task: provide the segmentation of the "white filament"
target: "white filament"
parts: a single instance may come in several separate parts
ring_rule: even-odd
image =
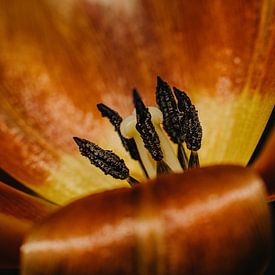
[[[143,140],[140,135],[136,129],[136,114],[134,110],[133,114],[122,121],[120,128],[122,135],[126,138],[134,138],[142,161],[150,178],[155,178],[157,175],[156,170],[156,162],[151,156],[148,150],[144,146]],[[174,172],[178,172],[182,171],[180,164],[174,151],[167,137],[163,132],[161,125],[163,118],[161,111],[155,107],[148,107],[149,111],[151,115],[152,122],[159,137],[161,149],[163,153],[163,159]]]

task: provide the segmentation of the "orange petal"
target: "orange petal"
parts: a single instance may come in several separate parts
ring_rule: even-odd
[[[30,229],[34,222],[37,222],[50,213],[56,208],[53,205],[34,198],[10,187],[0,182],[0,250],[2,251],[0,259],[0,268],[11,267],[15,267],[19,265],[19,248],[25,235]]]
[[[138,188],[114,190],[80,199],[62,208],[36,226],[27,238],[21,249],[22,253],[22,274],[170,274],[261,274],[266,266],[271,247],[271,222],[269,210],[265,201],[266,194],[263,182],[252,170],[231,166],[195,169],[184,174],[176,174],[158,178],[149,184],[136,186]]]
[[[268,199],[270,201],[274,201],[275,199],[275,128],[271,133],[271,135],[260,156],[257,160],[253,165],[253,169],[254,167],[260,174],[263,178],[265,180],[269,196]]]
[[[0,149],[4,158],[0,158],[0,166],[26,185],[50,199],[62,203],[84,194],[121,186],[126,183],[115,181],[90,166],[78,153],[72,140],[72,136],[86,137],[108,149],[112,148],[124,158],[128,158],[109,123],[99,117],[95,104],[103,102],[118,110],[124,116],[132,111],[130,91],[133,87],[139,88],[147,103],[154,104],[155,77],[159,74],[173,85],[186,89],[197,106],[204,130],[203,146],[200,154],[201,164],[220,163],[231,163],[246,164],[258,141],[273,107],[275,95],[274,81],[275,63],[274,1],[263,0],[239,1],[200,0],[192,1],[139,0],[127,1],[96,0],[44,1],[29,0],[23,3],[13,0],[0,2],[0,136]],[[137,164],[128,160],[128,165],[136,176],[141,176]]]

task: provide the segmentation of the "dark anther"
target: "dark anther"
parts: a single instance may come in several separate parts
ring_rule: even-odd
[[[169,136],[172,141],[177,144],[184,142],[185,138],[185,131],[183,126],[181,122],[181,118],[178,109],[174,96],[167,82],[164,82],[158,75],[157,80],[156,97],[156,101],[163,115],[163,127]]]
[[[126,166],[124,162],[125,161],[121,159],[115,154],[109,150],[105,150],[101,148],[97,145],[87,140],[76,137],[74,137],[75,142],[76,142],[79,147],[79,150],[81,154],[89,159],[91,163],[92,164],[101,169],[106,175],[110,175],[114,177],[114,178],[121,179],[121,180],[128,179],[129,181],[129,170]]]
[[[141,98],[136,90],[133,90],[133,97],[134,103],[136,110],[136,115],[137,121],[136,128],[139,133],[144,143],[145,148],[149,151],[152,156],[154,160],[159,161],[163,159],[163,154],[160,145],[160,141],[156,131],[151,120],[151,115],[148,109],[144,104]]]
[[[198,113],[194,106],[191,102],[190,98],[182,91],[174,87],[173,89],[178,101],[178,108],[181,114],[182,118],[182,122],[185,126],[186,132],[186,140],[185,140],[187,148],[190,150],[195,151],[199,150],[201,146],[202,132],[202,128],[199,120]]]
[[[119,113],[113,110],[109,107],[102,103],[96,105],[100,113],[101,111],[102,117],[107,117],[112,125],[113,125],[121,140],[122,144],[125,149],[125,150],[129,152],[132,159],[139,161],[139,163],[144,173],[147,178],[149,177],[147,172],[141,159],[138,151],[136,143],[133,138],[129,139],[126,138],[122,136],[121,132],[120,127],[122,121],[122,117],[119,114]]]
[[[115,128],[116,131],[120,131],[120,125],[122,121],[122,117],[115,111],[110,108],[104,104],[102,103],[98,104],[97,103],[97,107],[100,112],[101,112],[102,116],[103,117],[107,117],[111,123]]]
[[[136,144],[134,140],[135,139],[128,139],[123,137],[120,130],[120,126],[122,121],[122,117],[115,111],[110,108],[104,104],[101,103],[96,105],[98,109],[101,113],[103,117],[107,117],[112,125],[114,126],[115,130],[118,134],[124,147],[127,152],[128,150],[131,156],[134,160],[139,160],[140,158]]]
[[[189,109],[192,104],[190,99],[185,92],[180,90],[175,87],[173,87],[173,90],[178,102],[178,107],[179,111],[185,114],[187,114],[189,113]]]
[[[189,127],[188,132],[186,138],[186,145],[188,149],[193,151],[197,151],[199,150],[201,146],[202,134],[202,128],[199,120],[198,113],[193,104],[191,108],[190,107],[189,120]]]

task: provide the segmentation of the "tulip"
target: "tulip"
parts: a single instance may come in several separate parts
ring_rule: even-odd
[[[90,207],[98,228],[104,228],[115,219],[123,221],[124,210],[132,220],[132,226],[140,226],[135,219],[132,197],[136,190],[145,196],[150,188],[157,189],[158,183],[170,194],[160,196],[160,206],[146,202],[156,213],[148,216],[158,223],[162,223],[166,205],[170,199],[182,202],[178,215],[187,215],[174,232],[194,238],[203,235],[197,242],[188,242],[182,237],[177,244],[183,249],[190,249],[193,266],[177,260],[176,245],[171,250],[175,255],[171,261],[165,249],[163,256],[170,264],[169,272],[177,274],[181,270],[198,274],[209,274],[217,272],[240,274],[262,272],[270,256],[270,220],[266,200],[272,200],[274,189],[272,171],[272,148],[267,150],[251,169],[233,168],[229,165],[246,166],[259,140],[272,111],[275,101],[274,64],[274,2],[269,0],[237,1],[140,1],[82,0],[76,1],[22,1],[0,1],[0,88],[0,146],[1,150],[0,167],[20,182],[47,200],[43,202],[7,187],[0,188],[0,192],[7,200],[1,208],[1,228],[9,225],[12,230],[3,247],[13,241],[12,249],[6,265],[17,265],[19,247],[24,236],[28,236],[22,247],[22,261],[23,273],[40,272],[49,264],[51,254],[55,261],[48,269],[53,272],[103,272],[105,250],[101,250],[95,265],[86,269],[88,253],[98,253],[78,246],[74,249],[74,243],[66,245],[66,241],[80,236],[88,238],[91,243],[97,232],[89,230],[94,222],[85,206]],[[131,160],[109,122],[102,118],[95,105],[102,102],[114,108],[125,118],[133,110],[130,90],[137,87],[147,105],[154,105],[155,78],[159,74],[172,85],[186,90],[198,110],[203,130],[203,138],[200,153],[200,166],[223,165],[199,169],[176,176],[166,176],[149,183],[142,183],[140,187],[126,190],[127,182],[114,179],[89,164],[78,152],[72,139],[73,135],[84,137],[107,149],[111,149],[127,163],[133,177],[145,181],[142,171],[136,161]],[[112,256],[107,270],[110,274],[119,271],[129,273],[134,264],[151,272],[146,263],[154,262],[155,256],[146,255],[141,265],[132,262],[136,259],[126,250],[137,246],[134,241],[128,239],[123,252],[123,242],[118,242],[118,257],[124,257],[127,262],[120,265]],[[220,265],[211,253],[204,259],[198,260],[216,245],[218,249],[213,251],[220,254],[222,244],[230,245],[230,241],[235,241],[227,252],[222,253]],[[192,206],[202,209],[206,207],[204,219],[211,228],[209,235],[201,233],[199,212],[194,212]],[[112,217],[106,211],[107,199],[114,196],[114,208],[120,210]],[[188,217],[194,213],[194,232],[188,229]],[[4,206],[13,199],[16,211],[9,212]],[[201,203],[197,202],[196,186],[192,185],[192,177],[202,195]],[[165,229],[164,235],[172,238],[171,246],[179,239]],[[70,231],[71,224],[76,216],[80,227]],[[211,199],[211,189],[221,196],[220,200]],[[51,245],[54,238],[61,242],[56,251]],[[104,213],[101,221],[94,208],[98,206]],[[239,230],[236,238],[226,235],[235,228]],[[226,187],[219,186],[215,179],[218,174]],[[113,239],[107,242],[109,248],[114,249],[116,245]],[[242,255],[253,265],[243,266]],[[24,201],[27,210],[20,209],[18,201]],[[222,265],[226,259],[232,259],[232,266]],[[220,225],[227,216],[224,225],[216,231],[212,227]],[[23,216],[21,212],[33,212],[35,215]],[[135,238],[135,232],[129,232],[129,238]],[[40,255],[39,243],[45,244]],[[251,216],[244,220],[249,208]],[[238,218],[230,223],[232,214]],[[266,183],[268,196],[262,187]],[[66,247],[66,251],[59,251],[60,247]],[[242,245],[238,252],[237,241]],[[97,195],[90,194],[111,190]],[[189,195],[183,196],[181,192],[186,191]],[[207,243],[213,238],[214,244]]]

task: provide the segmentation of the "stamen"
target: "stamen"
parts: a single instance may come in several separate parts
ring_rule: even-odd
[[[122,118],[118,113],[110,108],[104,104],[101,103],[96,105],[98,109],[101,113],[102,117],[107,117],[112,125],[114,126],[115,130],[118,134],[126,151],[130,151],[129,152],[131,156],[134,160],[138,160],[139,159],[139,155],[138,151],[134,145],[134,140],[132,139],[127,139],[123,137],[120,130],[120,126],[123,119]]]
[[[199,120],[198,113],[187,94],[184,92],[174,87],[174,92],[178,101],[178,108],[182,115],[182,123],[185,124],[186,130],[186,140],[185,140],[187,148],[192,151],[191,152],[190,159],[196,159],[198,159],[194,162],[198,165],[199,165],[199,161],[198,154],[194,154],[194,151],[198,151],[199,150],[201,146],[202,134],[202,128]],[[189,161],[189,168],[190,166],[190,160]],[[191,161],[193,164],[194,160],[193,160]]]
[[[104,104],[97,104],[97,108],[101,113],[103,117],[107,117],[114,127],[120,138],[124,147],[130,154],[134,160],[138,160],[146,176],[152,178],[164,173],[178,172],[199,166],[199,159],[197,151],[201,148],[202,131],[197,110],[186,93],[174,87],[174,95],[169,85],[158,76],[157,78],[156,99],[159,109],[155,107],[146,107],[137,91],[133,89],[133,98],[135,109],[132,115],[124,119],[115,111]],[[109,150],[105,150],[90,141],[76,137],[73,138],[78,145],[81,154],[89,159],[92,164],[99,168],[106,174],[122,180],[126,179],[130,185],[134,185],[139,182],[130,175],[129,170],[122,159]],[[165,130],[173,143],[178,144],[177,157],[171,143],[163,130]],[[185,151],[185,147],[182,142],[186,142],[186,147],[191,151],[189,161]]]
[[[188,158],[184,148],[182,144],[178,144],[178,149],[177,153],[178,159],[180,163],[182,168],[184,169],[182,170],[187,170],[188,168]]]
[[[193,104],[190,109],[189,118],[189,130],[187,134],[186,141],[186,145],[188,149],[193,151],[197,151],[200,149],[201,145],[202,133],[202,129],[201,125],[199,121],[198,113]]]
[[[114,126],[115,130],[118,134],[125,149],[125,150],[129,152],[132,159],[139,161],[139,163],[146,177],[148,178],[148,174],[141,159],[135,142],[133,138],[129,139],[125,138],[121,133],[120,126],[122,121],[122,117],[119,114],[119,113],[102,103],[96,105],[98,109],[101,113],[102,117],[107,117],[112,125]]]
[[[144,164],[148,173],[150,178],[153,178],[157,176],[157,165],[155,161],[151,156],[148,150],[144,147],[144,143],[139,133],[136,128],[136,122],[137,124],[136,115],[135,111],[134,114],[124,119],[121,125],[121,131],[123,136],[127,138],[134,138],[141,157]],[[161,149],[163,153],[163,159],[168,166],[175,172],[181,172],[182,170],[178,160],[176,156],[172,146],[167,137],[164,133],[161,125],[163,121],[163,116],[161,112],[158,108],[154,107],[147,107],[151,115],[151,120],[156,131],[158,135],[160,142]]]
[[[156,101],[163,115],[163,127],[165,131],[166,131],[170,138],[174,143],[178,144],[182,143],[185,139],[185,132],[180,121],[180,115],[178,110],[177,105],[171,90],[167,82],[164,82],[158,75],[157,80],[156,97]]]
[[[91,163],[103,171],[106,175],[110,175],[115,178],[123,180],[126,179],[132,186],[134,183],[138,183],[138,181],[129,176],[129,170],[126,166],[123,160],[119,158],[116,154],[109,150],[105,150],[101,148],[97,145],[87,140],[76,137],[74,137],[75,142],[79,146],[79,150],[81,154],[89,159]]]
[[[165,131],[166,131],[170,138],[174,143],[178,144],[178,159],[183,169],[187,171],[188,165],[188,161],[186,153],[181,143],[185,141],[186,133],[185,126],[186,124],[182,122],[180,114],[174,96],[168,83],[164,81],[158,76],[157,78],[156,99],[158,105],[163,115],[163,127]]]
[[[160,160],[162,161],[158,161],[157,164],[157,175],[166,174],[171,173],[172,171],[170,167],[166,164],[167,163],[163,161],[165,160]]]
[[[178,107],[180,114],[181,118],[180,118],[182,126],[183,127],[186,134],[186,139],[188,134],[189,128],[189,118],[190,108],[192,105],[190,98],[188,97],[186,93],[180,90],[175,87],[173,87],[173,90],[175,95],[177,99]]]
[[[178,107],[179,111],[183,114],[187,114],[189,113],[189,109],[192,104],[190,99],[184,91],[182,91],[175,87],[173,87],[173,90],[178,102]]]
[[[122,117],[115,111],[106,105],[102,103],[97,104],[97,106],[98,109],[101,113],[102,117],[107,117],[111,123],[115,128],[115,129],[119,134],[120,132],[120,125],[122,121]],[[123,136],[122,139],[124,140]]]
[[[195,168],[200,166],[199,161],[199,159],[197,151],[191,151],[191,152],[188,165],[189,169]]]
[[[130,176],[129,176],[127,180],[128,182],[132,187],[140,183],[134,178]]]
[[[148,150],[155,161],[159,161],[163,159],[163,154],[160,145],[160,141],[156,131],[151,120],[151,115],[148,109],[144,104],[141,98],[136,90],[133,90],[133,95],[134,103],[136,110],[136,120],[137,118],[136,128],[140,135],[144,143],[145,148]]]

